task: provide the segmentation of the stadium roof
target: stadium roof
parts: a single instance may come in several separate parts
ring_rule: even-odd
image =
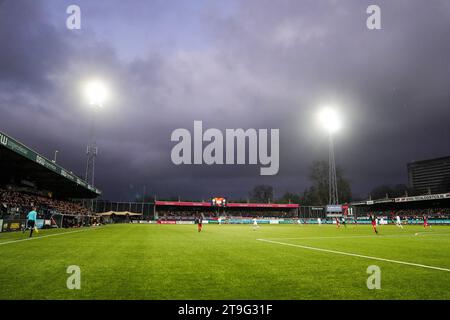
[[[258,203],[227,203],[226,207],[231,208],[283,208],[288,209],[297,208],[300,206],[297,204],[280,204]],[[155,201],[156,206],[178,206],[201,207],[212,207],[212,204],[209,202],[196,202],[174,201]]]
[[[443,161],[450,161],[450,156],[445,156],[443,157],[435,158],[422,160],[414,161],[409,162],[407,165],[409,166],[413,165],[424,164],[436,162]]]
[[[442,193],[438,194],[432,194],[426,195],[412,196],[408,197],[408,196],[403,197],[391,198],[380,199],[376,200],[372,200],[360,201],[351,203],[351,205],[358,206],[365,205],[369,205],[389,203],[402,203],[409,202],[422,201],[439,200],[450,199],[450,193]]]
[[[49,160],[35,151],[0,131],[0,165],[2,169],[0,172],[0,182],[5,183],[10,183],[13,179],[16,183],[26,181],[33,183],[39,189],[51,191],[55,196],[73,198],[95,198],[101,194],[100,190],[92,186],[68,170]]]
[[[107,212],[99,213],[100,216],[109,216],[113,215],[118,216],[140,216],[144,215],[140,213],[135,213],[127,211],[109,211]]]

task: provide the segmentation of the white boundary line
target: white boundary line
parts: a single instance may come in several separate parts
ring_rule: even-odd
[[[293,244],[263,239],[256,239],[256,240],[270,243],[288,246],[296,247],[311,250],[317,251],[337,254],[356,257],[374,260],[376,260],[394,263],[407,265],[437,270],[443,271],[450,272],[450,269],[419,264],[413,263],[394,260],[388,259],[369,256],[339,251],[332,250],[313,247]]]
[[[371,235],[349,236],[335,236],[313,237],[288,237],[272,238],[268,238],[268,240],[307,240],[312,239],[310,240],[329,239],[341,239],[364,238],[372,238],[381,239],[389,237],[415,237],[415,235],[413,234],[394,234],[388,235],[390,234],[386,235]],[[440,236],[445,235],[450,236],[450,233],[423,233],[419,232],[417,233],[421,236],[427,236],[438,235]]]
[[[2,245],[20,242],[38,239],[45,238],[49,237],[62,235],[67,234],[71,234],[85,231],[92,230],[94,229],[84,229],[82,230],[78,230],[74,231],[64,232],[53,234],[41,236],[15,240],[10,241],[0,242],[0,245]]]

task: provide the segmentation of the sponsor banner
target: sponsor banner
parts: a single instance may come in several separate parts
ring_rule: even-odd
[[[249,219],[229,219],[228,222],[230,224],[249,224],[253,223],[253,221]]]
[[[21,223],[19,222],[11,222],[10,224],[9,222],[8,230],[11,231],[17,231],[21,230]]]
[[[3,224],[3,231],[17,231],[21,230],[21,228],[22,222],[19,220],[11,220],[9,221],[4,221]]]
[[[207,224],[210,222],[207,220],[202,220],[202,224]]]
[[[46,220],[42,219],[37,219],[35,225],[38,229],[42,229],[44,225],[44,221]]]
[[[380,199],[373,201],[378,204],[379,203],[389,203],[394,202],[394,199]]]
[[[343,210],[342,205],[327,205],[326,208],[327,213],[342,213]]]
[[[176,221],[174,220],[162,220],[157,223],[159,224],[176,224]]]
[[[51,220],[45,220],[44,223],[45,226],[51,226]]]
[[[0,232],[4,231],[3,230],[3,219],[0,219]]]
[[[256,203],[228,203],[227,207],[237,207],[250,208],[248,207],[255,208],[298,208],[299,206],[299,204],[274,204]]]
[[[450,224],[450,219],[428,219],[428,224]],[[424,223],[423,219],[408,219],[408,224],[418,224],[422,225]]]
[[[431,200],[446,199],[450,199],[450,193],[443,193],[445,194],[441,194],[423,195],[419,196],[403,197],[395,198],[395,202],[403,202],[418,201]]]
[[[429,218],[428,223],[431,224],[450,224],[450,219],[438,219],[430,220]]]
[[[280,220],[270,220],[270,222],[268,223],[273,224],[279,224],[280,222]]]
[[[295,222],[295,221],[290,219],[284,219],[286,220],[281,220],[280,219],[279,224],[294,224]]]
[[[151,220],[140,220],[136,222],[142,224],[152,224],[156,223],[155,221]],[[133,220],[133,223],[135,223],[136,221]]]
[[[194,224],[194,221],[176,221],[176,224]],[[204,220],[203,223],[205,223]]]
[[[330,213],[332,214],[328,214],[325,216],[332,218],[338,217],[342,217],[344,215],[337,213]]]

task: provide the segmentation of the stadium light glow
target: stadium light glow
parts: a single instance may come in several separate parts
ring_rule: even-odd
[[[339,116],[335,109],[334,109],[330,107],[325,107],[320,111],[319,116],[319,120],[321,125],[329,134],[333,134],[338,131],[341,127],[341,121]]]
[[[106,99],[107,99],[108,93],[107,87],[101,82],[97,80],[92,80],[88,82],[87,82],[84,89],[85,90],[85,94],[87,98],[90,105],[102,107]]]
[[[328,179],[329,187],[329,205],[335,205],[339,204],[336,171],[333,136],[341,127],[341,121],[336,109],[328,106],[322,108],[318,115],[318,119],[321,126],[328,132],[329,138],[329,175]]]
[[[94,186],[95,179],[94,175],[95,171],[95,160],[98,153],[98,148],[95,139],[95,124],[96,110],[103,107],[104,102],[108,99],[109,91],[107,87],[103,82],[96,79],[92,79],[83,83],[83,91],[84,95],[88,102],[92,107],[90,111],[91,115],[91,120],[90,141],[87,146],[86,153],[87,157],[85,177],[85,181],[92,186]],[[91,208],[93,208],[93,199],[91,202]]]

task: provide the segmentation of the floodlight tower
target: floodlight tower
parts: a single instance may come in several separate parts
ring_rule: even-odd
[[[335,110],[331,108],[327,107],[320,112],[319,117],[320,122],[327,132],[329,137],[329,204],[334,205],[339,203],[336,173],[335,157],[334,152],[334,141],[333,137],[335,133],[339,130],[341,126],[339,117]]]
[[[91,120],[90,135],[89,143],[86,150],[87,159],[86,163],[85,180],[88,183],[92,186],[94,186],[95,180],[95,160],[98,153],[98,149],[97,144],[95,140],[95,112],[102,107],[107,95],[107,91],[105,86],[102,83],[95,80],[87,83],[85,87],[85,94],[88,100],[89,104],[92,108]]]

